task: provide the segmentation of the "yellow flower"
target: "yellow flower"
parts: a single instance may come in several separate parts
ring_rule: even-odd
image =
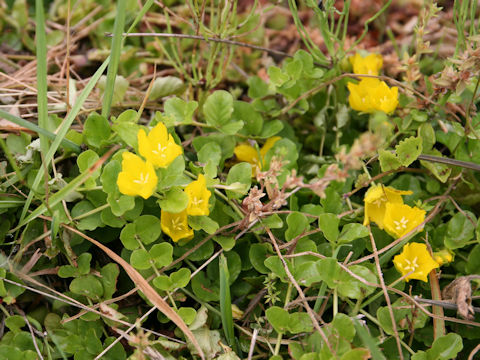
[[[422,280],[420,281],[428,282],[428,274],[434,269],[439,267],[439,264],[432,258],[425,244],[415,243],[405,245],[401,254],[394,257],[393,261],[396,268],[403,276],[413,271],[414,272],[405,278],[407,282],[412,279]]]
[[[382,111],[388,114],[394,111],[398,105],[398,87],[389,88],[385,82],[374,78],[364,78],[357,84],[348,82],[347,86],[350,92],[349,99],[349,103],[352,109],[367,113],[372,113],[376,111]]]
[[[372,88],[370,92],[370,100],[372,105],[375,110],[382,111],[388,114],[394,111],[398,105],[398,87],[389,88],[385,82],[381,81],[377,86]]]
[[[198,216],[203,215],[209,215],[208,202],[211,195],[211,191],[207,190],[205,178],[203,174],[199,174],[198,179],[192,182],[185,187],[185,192],[188,196],[189,200],[188,205],[186,210],[188,215]]]
[[[174,242],[177,242],[181,239],[191,239],[194,235],[193,229],[189,228],[187,220],[187,211],[185,210],[179,213],[172,213],[161,210],[161,228],[164,233],[171,237]]]
[[[259,153],[255,148],[249,144],[245,143],[239,145],[234,148],[234,153],[238,160],[244,162],[249,162],[252,166],[252,176],[256,175],[256,169],[261,170],[264,164],[264,160],[267,153],[281,137],[275,136],[268,139],[260,150]]]
[[[419,207],[411,207],[404,204],[387,202],[385,206],[385,215],[383,221],[385,229],[388,233],[394,237],[399,238],[408,233],[422,223],[425,217],[426,211],[418,208]]]
[[[347,86],[350,92],[349,98],[348,98],[351,108],[355,110],[367,113],[371,113],[375,110],[371,102],[371,97],[369,93],[369,87],[374,86],[378,79],[367,79],[361,80],[359,84],[356,84],[349,82]],[[367,80],[369,84],[365,84],[364,80]]]
[[[383,65],[383,59],[381,55],[377,54],[370,54],[366,57],[362,57],[358,52],[353,56],[349,57],[350,62],[353,67],[353,71],[355,74],[378,75],[380,70]]]
[[[392,187],[380,185],[371,186],[365,195],[364,201],[365,205],[364,210],[364,225],[368,225],[371,221],[376,223],[382,230],[384,226],[384,220],[387,203],[399,204],[403,204],[402,195],[408,195],[412,194],[412,191],[406,191],[398,190]]]
[[[174,142],[172,135],[168,134],[166,127],[163,123],[159,123],[149,132],[148,137],[143,129],[138,130],[137,138],[138,136],[139,153],[156,167],[166,167],[177,157],[182,154],[182,148]]]
[[[122,157],[122,170],[119,174],[117,180],[117,184],[121,193],[126,195],[133,196],[139,195],[145,199],[148,199],[153,193],[157,186],[158,179],[153,166],[150,162],[146,161],[146,162],[136,155],[129,152],[123,152]]]
[[[451,251],[447,249],[444,249],[433,253],[433,256],[436,262],[441,266],[448,263],[452,262],[454,257],[452,252]]]

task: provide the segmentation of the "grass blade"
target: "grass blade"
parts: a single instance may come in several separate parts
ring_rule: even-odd
[[[223,253],[221,253],[219,261],[220,287],[220,303],[221,317],[222,325],[226,339],[230,347],[238,354],[238,350],[234,334],[233,319],[232,313],[231,300],[229,278],[229,272],[228,268],[227,261]]]
[[[37,94],[38,116],[38,123],[40,127],[45,129],[47,127],[48,119],[48,111],[47,107],[48,103],[47,94],[47,50],[45,26],[45,18],[44,13],[43,0],[36,0],[35,4],[36,20],[36,45],[37,77]],[[48,143],[48,139],[41,134],[39,134],[40,140],[40,146],[43,156],[47,153],[49,144]]]
[[[378,347],[375,342],[375,341],[368,332],[360,323],[357,319],[353,319],[356,331],[364,345],[369,349],[373,360],[386,360],[385,356],[383,355]]]
[[[71,125],[81,108],[83,104],[105,70],[110,60],[109,56],[97,70],[83,90],[71,110],[66,117],[59,128],[55,139],[49,148],[47,153],[44,157],[45,164],[49,164],[53,157],[61,142],[64,138]],[[35,178],[21,214],[19,223],[24,224],[23,220],[24,220],[29,207],[33,199],[34,193],[44,175],[45,167],[41,166]]]
[[[102,116],[108,119],[112,102],[115,87],[115,83],[123,42],[123,34],[125,23],[125,16],[126,0],[118,0],[117,5],[117,11],[114,26],[112,43],[111,54],[110,53],[111,60],[108,68],[106,86],[103,99],[102,110]]]
[[[16,116],[4,111],[0,109],[0,118],[3,118],[15,124],[37,133],[37,134],[42,135],[53,141],[57,135],[35,124]],[[76,153],[80,153],[82,149],[78,145],[71,141],[67,139],[61,139],[61,145]]]
[[[121,257],[104,245],[94,239],[71,227],[66,225],[62,225],[66,228],[82,237],[98,247],[106,253],[110,258],[118,263],[123,268],[130,278],[146,296],[150,302],[154,304],[156,308],[160,311],[179,327],[195,347],[202,360],[205,360],[205,356],[197,340],[191,330],[190,330],[182,319],[153,288],[143,277],[143,276]]]
[[[86,171],[82,173],[72,180],[64,187],[60,190],[49,197],[48,206],[50,208],[54,206],[61,201],[70,193],[75,190],[89,178],[95,170],[103,164],[111,155],[115,151],[120,147],[116,146],[111,149],[105,154],[94,164]],[[22,226],[33,220],[48,210],[47,206],[44,202],[32,212],[29,216],[24,219],[18,224],[16,228],[9,231],[11,232],[15,232]]]

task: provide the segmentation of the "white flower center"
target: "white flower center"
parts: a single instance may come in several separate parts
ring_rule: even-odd
[[[417,264],[417,257],[416,257],[411,261],[407,259],[404,260],[407,265],[403,267],[405,268],[404,269],[410,272],[411,271],[415,271],[419,266],[419,264]]]
[[[194,196],[192,200],[192,204],[195,206],[199,206],[205,201],[202,199],[200,199],[195,196]]]
[[[134,183],[144,185],[142,184],[146,184],[149,180],[149,175],[148,173],[144,174],[145,173],[140,173],[140,175],[139,179],[137,179],[133,180]]]
[[[152,152],[153,153],[156,155],[160,155],[160,157],[165,158],[166,156],[165,152],[167,148],[167,146],[162,146],[159,142],[157,145],[157,149],[153,149]]]
[[[372,203],[378,207],[380,207],[384,201],[385,203],[386,201],[387,200],[383,197],[381,197],[379,198],[373,202]]]
[[[181,222],[181,220],[178,216],[177,218],[172,219],[171,223],[172,227],[175,231],[182,231],[184,226],[183,225]]]
[[[408,228],[407,227],[407,223],[408,225],[409,220],[404,217],[403,217],[399,220],[401,221],[393,221],[395,225],[395,229],[400,231],[400,230]]]

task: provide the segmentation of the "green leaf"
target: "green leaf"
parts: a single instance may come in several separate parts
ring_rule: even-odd
[[[316,264],[318,271],[323,281],[325,281],[329,288],[334,288],[336,285],[341,271],[342,271],[336,259],[332,258],[325,258],[317,261]]]
[[[427,350],[428,358],[438,360],[447,360],[456,358],[457,354],[463,349],[463,343],[462,338],[460,335],[453,333],[448,334],[440,337],[435,340],[431,348],[432,349]]]
[[[280,278],[283,282],[287,282],[288,278],[283,264],[281,260],[278,256],[271,256],[264,260],[265,267],[266,266],[270,271],[270,272],[274,274]],[[289,268],[291,273],[293,273],[292,265],[290,261],[289,260],[285,260]]]
[[[87,252],[80,255],[77,260],[77,264],[78,274],[83,275],[87,275],[90,271],[90,265],[92,257],[92,255],[91,254]]]
[[[155,79],[154,83],[151,90],[149,98],[151,100],[156,100],[156,99],[171,95],[181,95],[185,91],[186,87],[182,80],[176,77],[170,76],[165,76],[167,77],[162,77]]]
[[[25,321],[23,317],[19,315],[12,315],[5,318],[5,324],[12,332],[16,333],[20,332],[20,329],[26,325]]]
[[[351,223],[344,226],[343,226],[342,230],[338,238],[338,242],[339,244],[352,242],[354,240],[368,236],[369,233],[367,228],[361,224],[355,223]]]
[[[87,150],[79,155],[77,159],[77,164],[81,173],[85,172],[99,160],[98,154],[92,150]],[[90,183],[92,187],[96,185],[95,179],[99,178],[101,171],[101,167],[98,167],[91,175],[85,184],[86,187]]]
[[[178,156],[166,169],[162,168],[158,169],[156,174],[159,174],[159,181],[157,187],[159,191],[163,191],[168,188],[175,186],[184,186],[190,181],[186,181],[183,175],[185,168],[185,160],[183,156]]]
[[[181,268],[181,269],[177,271],[170,274],[169,276],[171,280],[172,284],[174,288],[182,288],[187,286],[190,280],[191,275],[191,271],[187,268]]]
[[[422,139],[422,146],[424,154],[427,151],[431,150],[436,141],[435,131],[430,123],[425,123],[420,126],[417,130],[418,137]]]
[[[94,214],[84,217],[77,222],[77,228],[80,230],[94,230],[98,227],[103,225],[100,216],[97,214]],[[76,218],[82,215],[90,212],[96,208],[87,200],[84,200],[77,203],[73,208],[71,212],[71,217]]]
[[[233,166],[230,170],[227,176],[226,184],[228,185],[237,184],[237,191],[233,191],[229,190],[226,191],[229,198],[239,198],[246,194],[249,191],[251,184],[252,169],[250,163],[243,162]]]
[[[476,226],[474,225],[477,221],[475,216],[473,213],[466,211],[465,214],[461,213],[457,213],[452,217],[448,223],[447,228],[447,232],[445,240],[445,245],[450,249],[455,249],[464,247],[466,243],[473,239]],[[466,213],[469,217],[469,218],[465,215]]]
[[[88,117],[84,125],[83,135],[88,145],[98,148],[102,145],[102,142],[106,141],[110,137],[111,133],[110,125],[105,117],[93,112]]]
[[[270,66],[267,72],[269,76],[271,83],[278,87],[282,86],[285,82],[289,80],[289,76],[286,74],[279,68],[275,66]]]
[[[265,123],[264,124],[261,134],[258,136],[261,138],[268,138],[273,136],[280,132],[283,128],[284,127],[283,123],[279,120],[272,120]]]
[[[420,160],[421,165],[428,169],[437,179],[443,183],[447,181],[453,169],[447,165],[436,162],[426,161]],[[444,156],[437,149],[433,149],[425,153],[431,155],[442,157]]]
[[[319,214],[319,226],[323,233],[326,239],[332,243],[336,243],[339,233],[338,227],[340,219],[334,214],[329,213]]]
[[[173,247],[170,243],[162,242],[163,243],[153,245],[149,252],[151,258],[155,263],[158,268],[162,267],[167,266],[173,261]]]
[[[189,101],[187,102],[177,97],[173,97],[166,100],[164,107],[165,114],[174,118],[175,120],[175,125],[184,125],[191,124],[193,120],[193,115],[199,104],[195,101]]]
[[[167,212],[174,213],[179,213],[187,208],[189,199],[187,194],[179,187],[174,187],[165,193],[165,197],[163,199],[157,200],[162,210]]]
[[[297,80],[299,79],[302,73],[303,69],[303,62],[299,59],[289,59],[289,61],[285,63],[284,68],[285,72],[289,75],[290,79]]]
[[[304,332],[309,333],[313,331],[313,325],[309,315],[305,312],[296,312],[289,315],[289,325],[288,329],[292,334],[296,334]]]
[[[210,235],[215,233],[218,229],[219,227],[218,223],[211,219],[210,217],[206,216],[189,216],[188,219],[188,223],[192,228],[193,229],[197,231],[199,230],[203,230]]]
[[[319,272],[319,270],[315,261],[310,261],[299,264],[301,265],[295,264],[295,269],[294,276],[298,283],[304,286],[310,286],[314,283],[322,281],[322,277]]]
[[[395,170],[402,166],[402,164],[395,154],[389,151],[385,150],[379,150],[379,160],[382,171],[385,172],[392,170]]]
[[[111,102],[114,105],[118,104],[122,102],[128,89],[129,85],[129,81],[121,75],[117,75],[114,84],[112,82],[113,92],[113,96]],[[107,83],[107,76],[103,76],[99,79],[98,86],[102,93],[107,93],[106,89]],[[105,117],[109,115],[104,112]]]
[[[144,249],[137,249],[132,252],[130,256],[130,264],[135,268],[139,270],[145,270],[150,268],[152,264],[150,262],[151,259],[149,253]]]
[[[120,272],[118,265],[114,263],[110,263],[101,268],[100,272],[101,276],[100,280],[103,286],[104,292],[103,299],[111,299],[113,294],[116,292],[117,279]]]
[[[265,97],[268,93],[268,84],[263,81],[259,76],[250,76],[247,80],[247,84],[249,85],[248,94],[249,97],[253,99],[258,98]]]
[[[422,138],[418,137],[410,137],[400,142],[396,147],[396,154],[399,161],[402,165],[407,167],[416,160],[422,151]]]
[[[85,296],[91,299],[97,300],[102,297],[103,293],[103,288],[102,284],[98,278],[92,275],[83,275],[83,276],[73,279],[71,283],[69,288],[74,294],[81,295]]]
[[[133,250],[138,249],[140,245],[139,242],[136,237],[136,228],[135,224],[131,223],[125,226],[122,230],[120,234],[120,239],[124,247],[128,250]]]
[[[138,147],[137,140],[137,134],[141,127],[137,123],[137,117],[138,115],[136,111],[129,109],[120,114],[118,118],[114,121],[111,127],[114,132],[129,146],[136,149]]]
[[[219,288],[218,284],[213,283],[210,279],[206,277],[204,272],[202,271],[192,278],[191,283],[192,289],[196,296],[198,296],[201,300],[210,302],[211,301],[219,301]]]
[[[235,238],[232,236],[216,236],[212,239],[216,242],[221,246],[224,251],[230,251],[235,245]]]
[[[135,227],[135,233],[138,238],[145,244],[149,244],[157,240],[161,234],[161,230],[160,219],[152,215],[143,215],[139,217],[134,221]]]
[[[172,282],[169,276],[165,275],[160,275],[155,278],[154,278],[152,282],[154,286],[160,290],[165,291],[170,291],[172,288]]]
[[[197,313],[195,309],[190,307],[182,307],[178,309],[178,313],[184,322],[188,325],[192,324],[196,317]]]
[[[265,311],[266,316],[268,321],[273,327],[277,333],[286,333],[289,329],[290,316],[288,312],[284,309],[277,306],[272,306]]]
[[[285,240],[290,241],[301,234],[309,230],[309,223],[307,217],[301,213],[297,212],[292,212],[287,216],[286,221],[288,226],[285,232]]]
[[[336,331],[338,335],[350,342],[352,341],[356,333],[354,325],[350,317],[345,314],[341,313],[337,313],[334,318],[331,324],[332,328]]]
[[[258,135],[261,133],[263,126],[263,119],[260,113],[257,112],[251,104],[246,102],[240,101],[234,101],[234,110],[232,118],[238,121],[243,121],[244,125],[244,129],[243,133],[247,135]]]
[[[223,90],[218,90],[211,94],[206,100],[203,107],[203,111],[205,115],[207,124],[217,128],[220,128],[227,124],[230,120],[234,109],[233,106],[233,99],[232,95],[228,92]]]
[[[250,246],[249,253],[249,258],[252,265],[257,271],[263,274],[267,274],[271,271],[265,266],[264,262],[267,256],[273,253],[272,246],[267,243],[255,243]]]
[[[346,297],[355,299],[359,299],[364,297],[374,292],[375,287],[368,286],[353,277],[342,269],[339,276],[337,280],[337,288],[340,295]],[[376,283],[376,277],[374,273],[366,267],[359,265],[353,265],[348,268],[355,274],[371,283]]]
[[[221,156],[221,149],[220,145],[216,142],[207,142],[204,146],[203,145],[197,154],[198,160],[201,163],[205,163],[205,164],[210,161],[211,162],[216,165],[220,164]]]
[[[231,122],[225,125],[218,129],[223,133],[229,135],[234,135],[242,129],[244,125],[244,122],[242,121],[231,121]]]

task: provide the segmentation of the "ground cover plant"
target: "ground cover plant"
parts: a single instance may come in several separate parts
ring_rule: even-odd
[[[275,359],[316,360],[404,359],[423,360],[474,359],[480,356],[480,325],[476,303],[480,274],[480,226],[477,218],[480,204],[480,115],[477,111],[480,76],[480,27],[477,1],[390,0],[302,1],[143,1],[7,0],[0,3],[0,359]]]

